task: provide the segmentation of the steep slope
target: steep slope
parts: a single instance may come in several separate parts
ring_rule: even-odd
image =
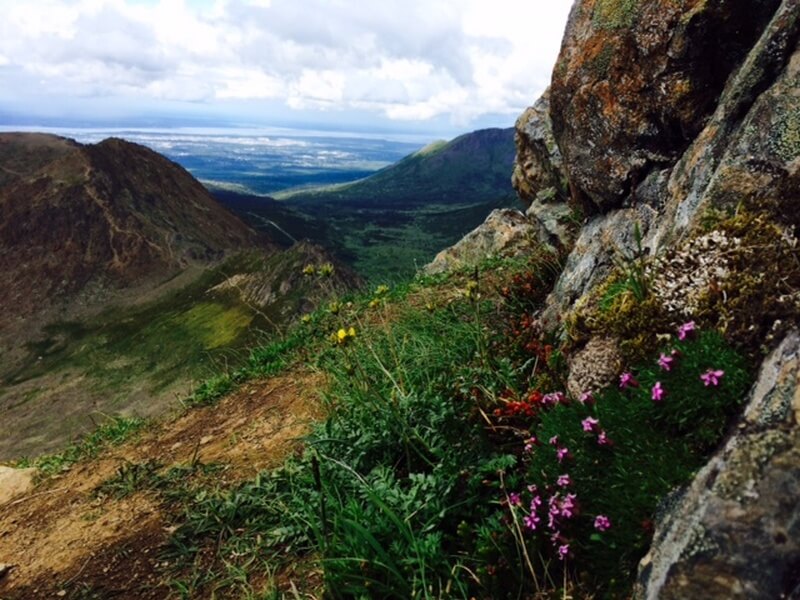
[[[280,250],[223,207],[184,169],[147,148],[114,138],[89,147],[62,138],[37,134],[7,134],[0,136],[0,167],[4,176],[0,192],[0,347],[4,359],[0,365],[0,460],[60,448],[68,439],[92,429],[94,413],[156,415],[193,389],[193,382],[218,369],[220,362],[235,367],[247,359],[247,348],[265,335],[278,335],[289,322],[310,310],[330,294],[357,285],[358,280],[344,265],[334,264],[332,276],[325,282],[302,276],[304,266],[334,263],[320,247],[300,243]]]
[[[282,204],[270,199],[220,192],[217,197],[252,226],[276,241],[308,237],[335,251],[340,258],[352,265],[367,279],[406,278],[444,247],[452,244],[481,221],[490,210],[515,205],[516,201],[509,180],[514,155],[513,128],[482,130],[463,135],[449,142],[436,142],[363,180],[341,185],[293,191],[277,195]]]
[[[8,176],[0,189],[0,303],[7,308],[0,317],[0,331],[14,318],[30,315],[54,303],[67,304],[92,285],[94,294],[166,279],[192,265],[208,265],[223,258],[228,253],[256,246],[257,234],[218,204],[185,170],[147,148],[112,138],[94,146],[84,146],[51,136],[6,134],[0,136],[0,167]]]

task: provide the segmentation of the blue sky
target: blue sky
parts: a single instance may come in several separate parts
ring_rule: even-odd
[[[0,0],[0,124],[139,126],[189,125],[273,125],[373,131],[456,133],[487,126],[510,126],[518,114],[546,88],[572,0],[527,1],[513,0],[145,0]]]

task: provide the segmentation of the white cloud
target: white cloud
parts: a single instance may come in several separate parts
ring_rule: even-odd
[[[0,0],[0,66],[11,66],[18,78],[26,75],[54,96],[103,97],[209,103],[234,100],[276,100],[293,109],[368,111],[396,120],[423,120],[446,116],[462,126],[487,114],[515,114],[532,102],[548,83],[571,1],[523,2],[516,0],[384,0],[367,3],[355,0],[218,0],[200,3],[189,0],[29,0]],[[9,70],[0,71],[0,88],[11,82],[3,81]]]

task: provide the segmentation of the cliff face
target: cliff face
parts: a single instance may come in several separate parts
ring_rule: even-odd
[[[564,321],[576,349],[616,332],[618,344],[631,343],[632,328],[611,331],[581,320],[587,306],[596,301],[596,289],[619,264],[619,257],[645,251],[654,310],[647,335],[656,335],[666,326],[692,317],[722,331],[757,361],[786,336],[784,343],[765,362],[738,429],[683,496],[676,498],[659,520],[653,548],[642,564],[638,596],[650,598],[771,598],[798,592],[797,504],[780,498],[795,497],[800,480],[800,460],[795,452],[799,421],[796,410],[797,360],[798,279],[795,254],[799,178],[800,2],[653,2],[582,0],[574,6],[552,82],[549,111],[529,109],[518,124],[518,162],[513,181],[521,196],[540,208],[528,215],[537,220],[570,206],[586,215],[542,317],[551,329]],[[541,203],[542,173],[562,172],[571,193],[565,202]],[[559,152],[544,153],[528,132],[551,129]]]
[[[591,381],[594,387],[613,384],[622,362],[687,320],[718,331],[750,357],[758,380],[749,397],[741,400],[748,406],[726,441],[689,488],[671,496],[658,522],[652,548],[641,564],[637,596],[645,598],[791,598],[800,595],[797,498],[800,474],[796,439],[800,430],[797,395],[797,330],[800,313],[800,273],[796,233],[800,195],[800,2],[789,0],[702,2],[688,1],[578,0],[573,8],[549,92],[517,120],[517,159],[512,180],[539,240],[562,251],[563,268],[537,320],[544,329],[561,336],[570,365],[569,388],[576,395]],[[646,286],[645,297],[616,303],[608,285],[638,276]],[[612,317],[597,308],[601,300],[612,303]],[[596,347],[615,360],[598,359]]]

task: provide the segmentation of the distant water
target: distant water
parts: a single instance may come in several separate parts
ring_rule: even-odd
[[[419,149],[432,140],[419,136],[384,136],[377,134],[355,134],[275,128],[184,128],[158,129],[134,128],[127,129],[97,128],[12,127],[0,125],[0,131],[41,131],[69,137],[83,143],[95,143],[109,137],[117,137],[149,147],[180,164],[211,189],[218,188],[257,194],[268,194],[294,187],[345,182],[364,177]]]

